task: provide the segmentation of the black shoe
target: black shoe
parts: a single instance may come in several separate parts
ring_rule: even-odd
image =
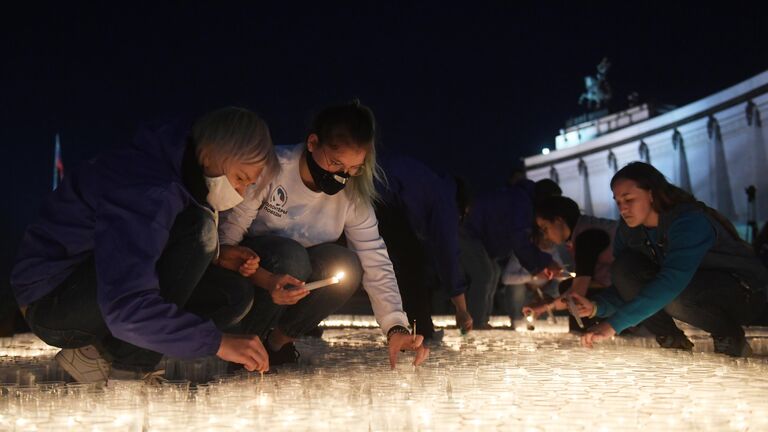
[[[713,336],[714,348],[715,353],[721,353],[733,357],[750,357],[753,352],[749,344],[744,336],[736,337],[738,336]]]
[[[656,340],[660,347],[670,349],[678,349],[690,352],[692,352],[694,345],[686,336],[681,334],[682,335],[670,335],[656,336]]]
[[[768,302],[763,307],[762,311],[758,314],[753,321],[749,323],[749,326],[768,326]]]
[[[442,329],[438,330],[434,330],[432,331],[430,336],[428,337],[424,336],[424,343],[431,344],[440,344],[442,341],[444,337],[444,331],[445,330]]]
[[[285,364],[297,363],[300,356],[300,354],[293,343],[291,342],[285,344],[277,351],[272,350],[267,341],[264,345],[268,354],[270,367]]]

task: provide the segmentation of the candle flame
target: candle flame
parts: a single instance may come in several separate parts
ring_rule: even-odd
[[[336,279],[341,280],[345,275],[345,273],[343,272],[338,272],[335,276]]]

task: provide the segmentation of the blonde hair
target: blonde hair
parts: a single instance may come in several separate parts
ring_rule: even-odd
[[[366,202],[372,204],[380,200],[380,195],[375,187],[375,181],[378,181],[386,185],[386,178],[384,172],[377,163],[375,143],[373,141],[365,147],[367,151],[362,168],[362,175],[351,177],[345,190],[350,200],[355,204],[362,202]]]
[[[199,161],[209,157],[214,163],[224,165],[231,161],[236,161],[248,164],[259,164],[265,166],[257,182],[254,192],[258,192],[273,178],[279,173],[280,167],[266,122],[253,112],[243,108],[235,107],[225,107],[206,114],[196,121],[192,129],[192,138],[196,146],[196,154]]]
[[[362,168],[362,175],[350,177],[343,191],[354,205],[362,202],[372,204],[380,199],[374,182],[379,181],[386,184],[386,179],[383,171],[377,163],[376,158],[375,138],[376,132],[374,115],[372,111],[355,99],[348,103],[325,108],[314,117],[310,134],[318,135],[318,145],[322,147],[327,145],[333,148],[341,146],[356,146],[366,150],[366,154]]]

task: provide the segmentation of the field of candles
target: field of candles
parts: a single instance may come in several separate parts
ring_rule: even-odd
[[[411,366],[412,354],[402,353],[395,371],[389,368],[385,339],[369,317],[333,316],[324,323],[327,327],[322,338],[305,338],[296,343],[301,355],[298,365],[279,366],[266,375],[229,370],[226,364],[214,358],[185,361],[164,359],[165,381],[159,383],[121,382],[102,387],[73,383],[52,357],[58,351],[28,334],[3,339],[0,349],[0,431],[76,430],[89,431],[170,431],[260,430],[281,431],[638,431],[739,431],[768,430],[768,330],[748,329],[748,337],[756,355],[747,359],[735,359],[712,353],[712,341],[699,330],[685,328],[695,345],[693,353],[658,348],[652,337],[618,337],[589,349],[581,347],[578,336],[568,333],[563,317],[554,322],[537,321],[535,331],[527,331],[522,321],[513,330],[505,317],[493,318],[494,329],[460,335],[457,329],[446,328],[442,341],[431,344],[431,357],[420,367]],[[451,326],[451,317],[437,317],[437,324]]]

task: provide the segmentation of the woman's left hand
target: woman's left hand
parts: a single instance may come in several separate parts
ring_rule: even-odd
[[[245,277],[249,277],[259,268],[260,258],[254,251],[249,248],[243,246],[225,245],[221,245],[218,258],[214,261],[214,264],[233,271],[238,272]]]
[[[399,333],[395,333],[390,336],[388,344],[389,357],[391,368],[394,369],[396,365],[398,355],[401,350],[410,350],[416,352],[416,356],[412,365],[417,366],[424,362],[429,357],[429,349],[423,345],[423,335],[412,335]]]
[[[593,348],[593,343],[602,341],[608,339],[616,335],[615,329],[607,322],[605,321],[593,327],[585,334],[581,338],[581,343],[583,347]]]

